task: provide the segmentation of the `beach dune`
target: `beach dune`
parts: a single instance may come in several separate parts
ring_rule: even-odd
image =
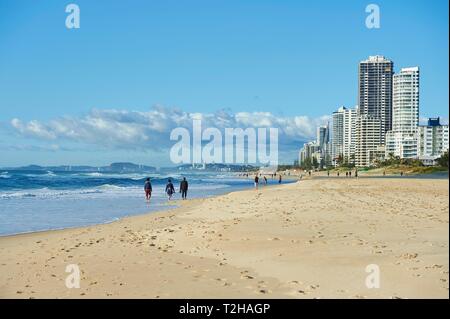
[[[0,237],[0,298],[448,298],[449,262],[449,197],[448,180],[417,179],[347,178],[306,179],[296,183],[235,192],[217,197],[180,202],[181,207],[163,212],[131,217],[109,224],[73,229]],[[80,288],[66,288],[67,265],[77,265],[80,270]]]

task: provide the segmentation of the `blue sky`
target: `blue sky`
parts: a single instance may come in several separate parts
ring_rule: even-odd
[[[296,123],[292,129],[300,129],[301,134],[286,134],[286,160],[293,161],[302,142],[313,137],[315,125],[340,106],[355,106],[357,98],[357,63],[371,55],[382,54],[393,60],[396,68],[419,65],[421,69],[421,117],[438,116],[448,118],[449,86],[448,1],[278,1],[272,0],[210,1],[93,1],[75,0],[81,11],[81,29],[70,30],[65,27],[65,6],[71,2],[64,1],[0,0],[0,166],[32,164],[87,164],[98,165],[125,160],[148,164],[165,165],[168,152],[153,146],[133,149],[114,143],[100,145],[86,137],[81,139],[25,133],[10,123],[15,118],[25,127],[31,120],[38,129],[62,118],[71,118],[71,129],[85,129],[74,122],[91,120],[93,110],[125,111],[125,123],[129,114],[146,116],[156,104],[167,116],[175,108],[187,114],[195,113],[212,114],[222,109],[232,115],[239,112],[258,113],[255,122],[261,118],[261,112],[267,112],[266,117],[283,119],[288,123]],[[381,29],[367,29],[365,7],[370,3],[379,4],[381,11]]]

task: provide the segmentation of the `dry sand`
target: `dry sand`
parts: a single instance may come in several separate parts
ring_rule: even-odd
[[[213,198],[185,201],[179,209],[127,218],[111,224],[81,228],[21,235],[0,238],[0,297],[7,298],[273,298],[448,298],[449,242],[449,197],[448,180],[402,179],[308,179],[298,183],[237,192]],[[68,289],[65,285],[67,264],[77,264],[82,271],[80,288]],[[377,264],[380,270],[380,288],[366,288],[366,266],[370,264]]]

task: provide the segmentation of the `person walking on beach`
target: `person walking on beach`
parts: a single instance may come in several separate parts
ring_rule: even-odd
[[[172,184],[171,179],[169,179],[167,184],[166,185],[165,191],[168,197],[168,200],[171,200],[172,197],[175,192],[175,189],[173,183]]]
[[[282,182],[282,177],[280,173],[279,178],[279,179],[278,183],[281,184]]]
[[[180,184],[180,192],[182,195],[182,199],[185,200],[187,196],[188,187],[188,183],[185,177],[183,177],[183,179]]]
[[[152,190],[152,186],[150,180],[150,178],[147,178],[145,182],[144,187],[146,199],[148,201],[150,201],[151,197]]]
[[[264,184],[267,185],[268,181],[266,177],[267,176],[262,177],[264,178]]]
[[[359,170],[355,169],[355,178],[358,178],[358,171]]]
[[[258,189],[259,179],[258,175],[256,174],[254,181],[255,190],[256,189]]]
[[[327,177],[331,176],[330,175],[330,171],[328,169],[327,171]]]
[[[338,178],[340,176],[340,172],[338,170],[337,175]]]

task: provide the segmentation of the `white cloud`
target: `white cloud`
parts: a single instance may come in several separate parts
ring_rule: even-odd
[[[11,126],[22,136],[51,141],[60,140],[66,140],[93,145],[98,145],[108,149],[132,149],[136,150],[163,149],[174,144],[169,138],[171,130],[177,127],[192,128],[192,119],[202,119],[202,128],[215,127],[221,130],[225,128],[274,127],[279,129],[279,144],[299,146],[301,142],[314,138],[316,127],[328,121],[329,117],[312,118],[305,116],[281,117],[268,112],[239,112],[235,114],[221,110],[214,113],[189,113],[178,109],[156,106],[147,112],[143,112],[111,109],[103,110],[95,109],[85,116],[81,117],[63,117],[44,122],[34,120],[27,122],[15,118],[11,120]]]

